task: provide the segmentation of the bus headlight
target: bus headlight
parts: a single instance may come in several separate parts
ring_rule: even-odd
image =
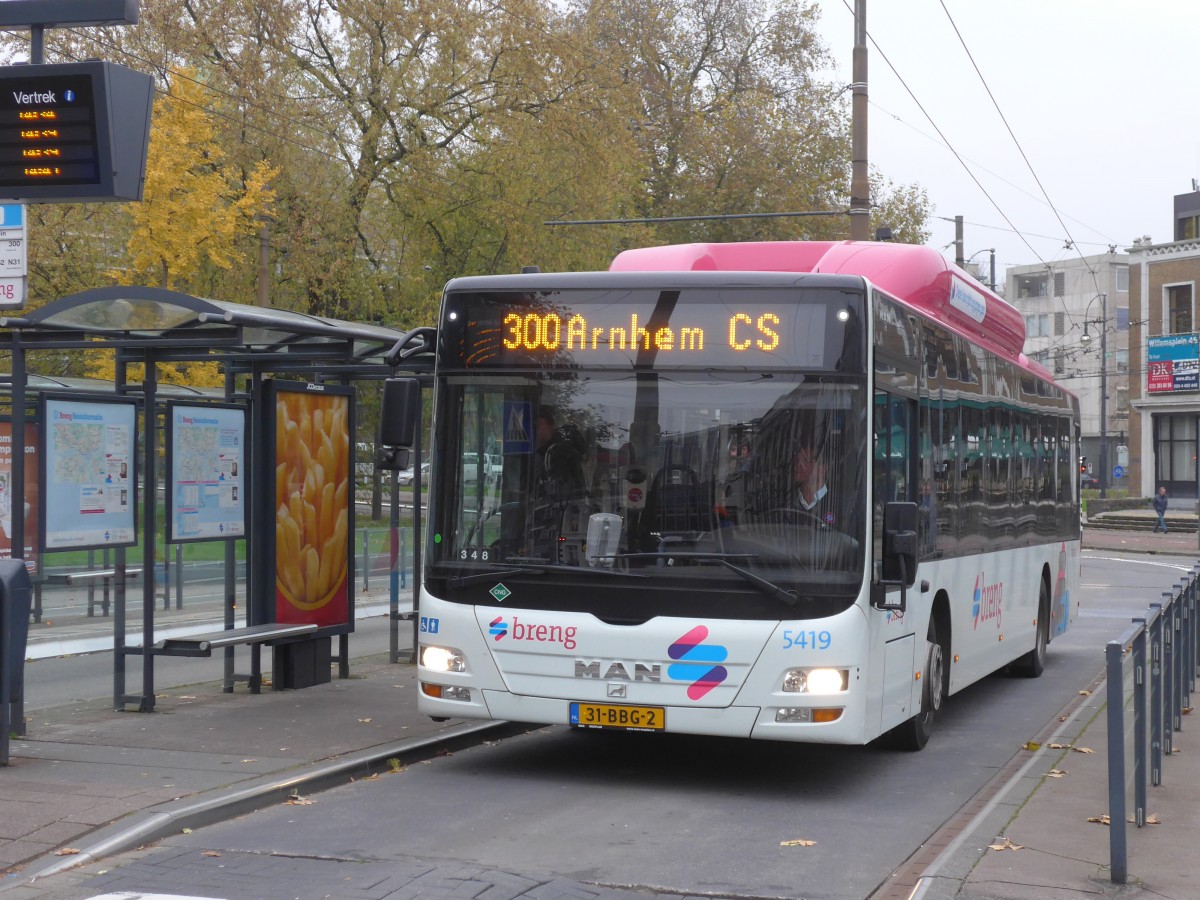
[[[458,649],[434,646],[424,646],[421,650],[421,665],[432,672],[462,672],[466,671],[465,657]]]
[[[816,694],[824,695],[845,692],[848,688],[848,669],[816,668],[814,669],[789,669],[784,673],[782,688],[784,692]]]

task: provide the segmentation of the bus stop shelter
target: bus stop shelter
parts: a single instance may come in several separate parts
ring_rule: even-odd
[[[248,645],[252,655],[251,690],[258,690],[261,645],[269,641],[280,664],[280,648],[293,651],[337,634],[342,675],[348,670],[347,637],[353,629],[353,553],[346,554],[348,623],[275,622],[267,596],[277,591],[277,572],[265,570],[272,560],[287,558],[289,547],[276,547],[278,503],[286,504],[276,476],[284,450],[275,425],[302,393],[314,394],[319,423],[325,392],[349,396],[348,385],[403,375],[431,384],[435,330],[425,326],[405,331],[276,309],[222,302],[157,288],[116,286],[94,289],[63,297],[21,317],[0,317],[0,350],[9,350],[12,368],[6,384],[11,409],[10,538],[13,558],[23,557],[29,545],[44,551],[37,535],[27,535],[20,507],[33,473],[26,469],[26,434],[50,408],[65,422],[71,418],[47,397],[81,397],[78,384],[29,374],[30,357],[112,350],[115,376],[108,395],[117,414],[127,412],[134,430],[128,448],[130,504],[136,538],[114,545],[114,706],[153,712],[155,657],[167,655],[202,655],[225,648],[226,691],[233,687],[234,645]],[[221,488],[244,515],[242,534],[214,538],[225,542],[225,629],[201,642],[156,641],[154,578],[142,577],[142,639],[140,647],[126,644],[125,588],[126,548],[140,542],[149,567],[159,538],[180,526],[158,511],[158,484],[165,483],[165,497],[173,490],[169,440],[159,441],[157,419],[182,394],[191,393],[188,410],[240,410],[244,424],[244,472],[232,471],[233,488]],[[223,375],[224,387],[200,393],[159,383],[158,364],[216,362]],[[235,539],[245,539],[247,626],[235,629],[236,581]],[[142,657],[141,692],[126,691],[126,658]],[[420,570],[420,487],[414,495],[414,569]],[[349,522],[353,522],[353,403],[344,401],[350,412]],[[397,581],[393,577],[391,602],[393,660],[398,647]],[[304,448],[299,458],[315,473],[319,448]],[[398,525],[398,496],[392,477],[392,524]],[[327,464],[336,457],[339,469],[348,454],[322,456]],[[320,552],[308,545],[304,551],[320,564]],[[49,533],[45,516],[38,517],[41,535]],[[106,434],[120,434],[120,424],[106,425]],[[413,581],[413,609],[417,607],[418,587]],[[309,659],[295,651],[284,660]],[[110,472],[120,484],[126,471]],[[45,505],[45,483],[37,499]],[[109,509],[98,502],[95,512]]]

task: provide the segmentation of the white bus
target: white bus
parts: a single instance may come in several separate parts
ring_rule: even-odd
[[[1012,307],[929,248],[879,243],[775,242],[670,246],[626,251],[604,272],[468,277],[447,284],[438,325],[433,436],[435,461],[500,452],[498,478],[466,479],[461,465],[433,466],[419,633],[419,709],[427,715],[814,742],[924,747],[943,699],[1004,666],[1037,677],[1052,641],[1076,615],[1079,562],[1078,402],[1022,354],[1024,321]]]

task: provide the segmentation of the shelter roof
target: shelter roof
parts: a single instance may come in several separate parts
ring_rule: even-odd
[[[386,354],[409,333],[387,327],[315,316],[288,310],[239,304],[202,298],[165,289],[140,286],[112,286],[88,290],[60,298],[21,317],[1,317],[0,327],[21,329],[22,339],[31,343],[55,344],[71,340],[83,340],[129,347],[143,345],[200,357],[247,354],[260,355],[286,351],[290,357],[301,356],[330,357],[353,363],[385,361]]]

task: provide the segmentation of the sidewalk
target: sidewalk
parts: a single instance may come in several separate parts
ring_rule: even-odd
[[[415,667],[388,663],[386,656],[352,660],[351,678],[299,691],[223,694],[217,682],[165,690],[156,696],[156,714],[115,713],[108,698],[29,713],[27,736],[11,742],[12,765],[0,773],[0,894],[21,899],[80,896],[80,878],[113,866],[113,856],[187,828],[195,828],[381,769],[393,758],[406,765],[452,742],[477,741],[503,727],[492,723],[434,722],[415,711]],[[1113,896],[1179,900],[1200,897],[1190,872],[1195,834],[1200,833],[1200,751],[1189,753],[1185,733],[1182,751],[1165,762],[1163,784],[1151,789],[1150,810],[1162,824],[1128,830],[1130,883],[1122,888],[1109,883],[1109,827],[1087,821],[1108,812],[1104,688],[1102,682],[1062,721],[1050,722],[1039,750],[1022,752],[965,808],[957,826],[944,829],[922,849],[932,856],[914,885],[890,885],[916,900],[1017,900],[1031,897],[1064,900]],[[1083,545],[1092,550],[1197,555],[1196,531],[1156,535],[1147,529],[1119,531],[1085,527]],[[1067,773],[1060,777],[1046,777],[1053,768]],[[63,847],[80,852],[57,856]]]

